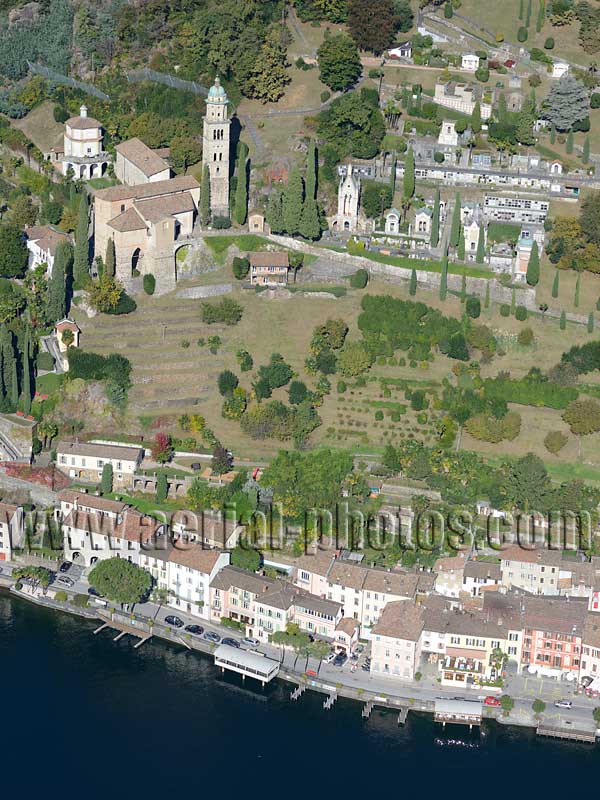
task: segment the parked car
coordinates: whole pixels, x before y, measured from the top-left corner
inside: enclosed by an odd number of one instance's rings
[[[571,709],[573,704],[572,705],[572,701],[565,699],[560,699],[554,703],[554,706],[558,708],[565,709]]]
[[[344,653],[340,653],[335,656],[335,657],[333,662],[335,667],[336,666],[341,667],[347,660],[347,655]]]
[[[88,594],[94,597],[98,597],[99,598],[104,597],[93,587],[89,587],[88,590]]]
[[[61,576],[59,577],[58,577],[56,582],[59,584],[70,588],[74,586],[74,581],[71,579],[65,576]]]
[[[221,639],[220,635],[213,631],[206,631],[203,636],[203,638],[214,643],[218,643],[222,640]]]
[[[240,647],[240,643],[238,640],[228,637],[224,637],[221,642],[222,644],[238,648]]]
[[[326,664],[332,663],[336,657],[336,655],[333,651],[323,658],[323,662]]]
[[[500,707],[501,705],[501,701],[497,698],[493,696],[487,696],[484,700],[484,705],[494,707]]]
[[[171,625],[177,628],[180,628],[184,626],[184,622],[178,617],[173,615],[169,615],[165,617],[165,622],[169,625]]]
[[[186,625],[184,629],[187,633],[189,633],[193,635],[200,636],[204,633],[204,627],[194,624]]]
[[[244,637],[242,640],[242,644],[246,645],[248,647],[252,648],[256,648],[260,645],[260,641],[258,639],[251,637]]]
[[[68,561],[65,561],[60,565],[59,570],[62,573],[67,573],[72,565],[72,562]]]

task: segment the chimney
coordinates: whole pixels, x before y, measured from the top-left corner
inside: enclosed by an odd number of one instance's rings
[[[80,108],[80,116],[84,118],[88,117],[87,116],[88,108],[84,105],[83,104]]]

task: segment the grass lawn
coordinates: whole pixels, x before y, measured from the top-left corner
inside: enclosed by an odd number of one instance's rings
[[[36,391],[42,394],[53,395],[60,389],[64,382],[65,376],[60,374],[50,373],[49,373],[36,377]]]
[[[229,248],[233,245],[237,246],[240,250],[252,252],[263,249],[269,244],[268,240],[254,234],[239,234],[241,235],[206,237],[204,240],[206,244],[214,254],[216,259],[220,263],[224,263]]]
[[[102,177],[93,179],[88,182],[91,187],[95,189],[100,189],[107,188],[114,185],[118,183],[116,179],[113,179],[107,176]]]
[[[158,516],[161,512],[168,513],[186,507],[186,499],[183,498],[179,501],[170,501],[158,504],[152,495],[128,495],[121,492],[113,492],[105,496],[111,499],[117,499],[132,506],[144,514],[151,516]]]
[[[557,298],[552,298],[552,286],[557,270],[544,255],[542,262],[540,281],[535,292],[539,303],[546,303],[551,307],[586,316],[592,311],[596,313],[596,303],[600,297],[600,275],[587,272],[580,273],[579,307],[575,307],[575,291],[578,273],[572,270],[559,270],[559,293]]]
[[[47,152],[54,146],[63,144],[64,125],[56,122],[53,115],[54,104],[50,101],[45,101],[33,109],[24,118],[17,120],[11,120],[11,125],[20,130],[43,152]]]

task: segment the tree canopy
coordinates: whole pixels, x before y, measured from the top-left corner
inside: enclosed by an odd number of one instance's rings
[[[123,604],[134,604],[139,602],[149,593],[152,583],[152,579],[149,573],[145,570],[123,558],[114,557],[99,562],[91,571],[88,578],[90,584],[103,596],[116,603]]]

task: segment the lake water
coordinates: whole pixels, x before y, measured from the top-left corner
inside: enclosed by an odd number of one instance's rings
[[[406,727],[397,727],[395,714],[375,711],[369,721],[362,721],[360,705],[340,699],[329,713],[322,710],[323,696],[308,692],[296,703],[289,702],[289,685],[276,681],[264,690],[248,681],[245,687],[237,676],[222,678],[209,659],[154,639],[135,651],[128,636],[115,643],[109,630],[93,637],[94,624],[34,606],[0,591],[0,671],[2,788],[8,796],[78,798],[104,800],[114,797],[316,798],[369,797],[528,797],[560,792],[592,797],[598,783],[600,751],[594,747],[537,740],[534,733],[491,725],[472,735],[462,728],[448,727],[445,732],[428,717],[409,715]]]

